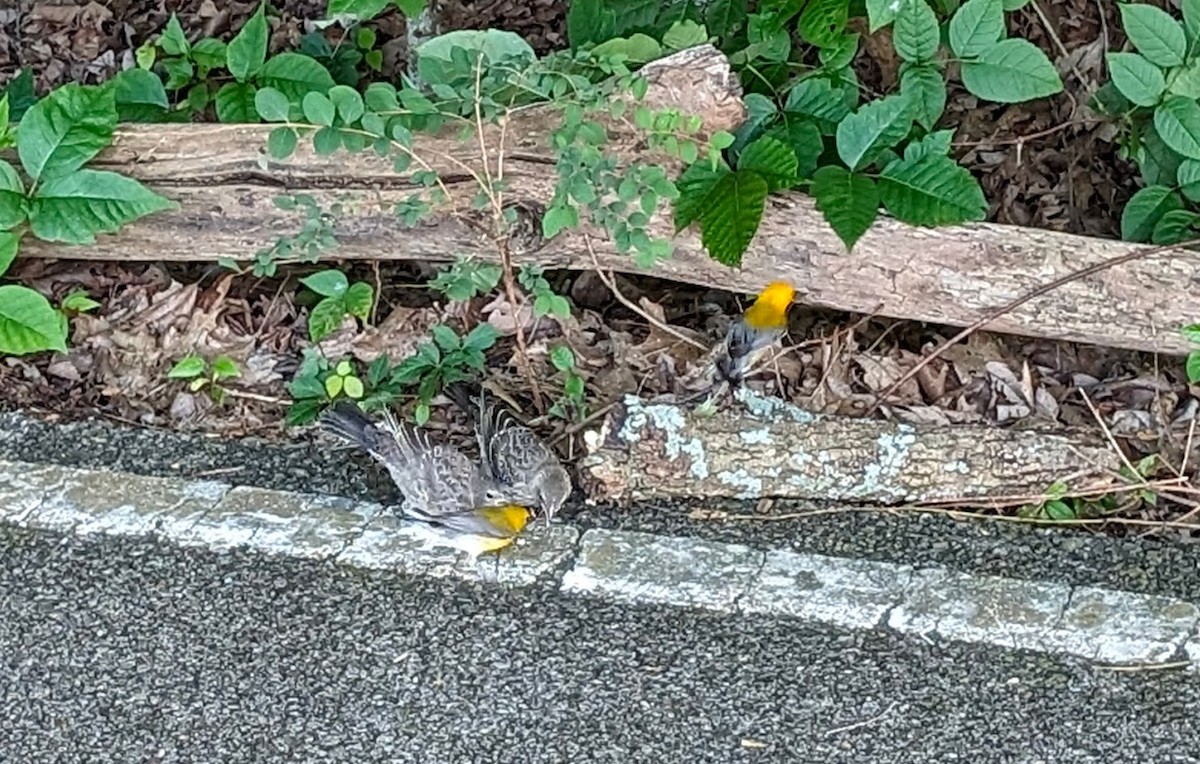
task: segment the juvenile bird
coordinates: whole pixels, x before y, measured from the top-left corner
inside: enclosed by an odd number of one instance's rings
[[[776,281],[766,286],[755,301],[729,329],[717,356],[715,365],[716,377],[715,382],[727,382],[731,385],[736,385],[742,381],[745,375],[775,342],[787,331],[787,311],[795,296],[795,289],[788,282]]]
[[[433,443],[426,433],[398,420],[385,409],[382,425],[374,423],[356,404],[341,400],[321,415],[320,422],[322,429],[358,446],[384,466],[404,497],[403,515],[431,531],[441,544],[467,552],[472,563],[481,553],[501,550],[511,544],[528,523],[531,512],[515,493],[503,490],[460,451],[449,445]]]
[[[475,392],[463,382],[454,382],[443,390],[451,400],[474,420],[484,475],[499,484],[503,489],[532,499],[548,523],[560,509],[572,492],[571,478],[550,446],[545,443],[528,427],[518,422],[510,410],[493,397],[488,395],[481,384]]]

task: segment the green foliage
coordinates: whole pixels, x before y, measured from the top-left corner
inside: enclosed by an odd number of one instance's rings
[[[288,387],[293,400],[286,417],[288,426],[300,426],[313,422],[325,406],[335,399],[348,398],[355,400],[366,410],[378,410],[388,405],[398,397],[402,386],[393,379],[395,369],[386,355],[382,355],[369,365],[364,375],[351,359],[343,358],[331,363],[316,347],[304,349],[301,364]]]
[[[1146,185],[1132,197],[1121,214],[1121,237],[1131,241],[1175,244],[1198,238],[1196,202],[1200,200],[1200,69],[1200,49],[1197,44],[1200,27],[1200,2],[1185,0],[1182,9],[1182,23],[1163,10],[1147,4],[1129,3],[1119,5],[1123,27],[1134,51],[1108,51],[1106,60],[1111,80],[1096,95],[1092,106],[1120,121],[1124,129],[1122,154],[1138,164]]]
[[[290,211],[299,210],[304,213],[305,219],[299,233],[292,236],[281,236],[271,246],[257,250],[250,271],[257,277],[273,277],[280,265],[298,263],[312,264],[318,261],[322,253],[335,249],[340,245],[334,234],[334,223],[343,210],[340,203],[332,204],[329,211],[323,210],[313,197],[307,194],[298,194],[291,196],[276,196],[272,202],[280,209]],[[224,267],[241,272],[237,262],[228,258],[221,258],[218,262]]]
[[[518,273],[518,280],[522,287],[534,296],[534,315],[539,318],[548,315],[561,319],[567,319],[570,315],[570,304],[566,298],[554,292],[548,281],[543,277],[544,269],[539,266],[530,264],[522,266]]]
[[[451,265],[445,268],[429,283],[429,287],[441,293],[451,300],[457,302],[466,301],[480,294],[486,293],[496,287],[502,275],[502,269],[496,265],[460,257]]]
[[[166,376],[170,379],[189,380],[188,389],[194,393],[206,388],[213,401],[218,404],[223,402],[227,390],[220,384],[224,380],[235,378],[242,374],[237,362],[225,355],[218,356],[210,362],[195,354],[186,356],[175,363]]]
[[[321,298],[310,311],[308,322],[309,335],[312,342],[318,343],[335,331],[347,315],[357,318],[364,323],[368,321],[374,301],[373,287],[363,281],[351,284],[343,273],[337,270],[329,269],[312,274],[299,280]]]
[[[1153,507],[1158,504],[1158,494],[1147,483],[1160,466],[1159,456],[1152,454],[1141,459],[1131,467],[1123,466],[1119,469],[1119,476],[1130,486],[1142,486],[1135,490],[1118,493],[1100,495],[1073,493],[1067,483],[1059,481],[1051,485],[1040,500],[1020,507],[1017,515],[1021,517],[1052,522],[1059,522],[1099,518],[1114,514],[1132,504],[1139,503]]]
[[[120,82],[97,87],[68,84],[29,105],[22,104],[23,115],[18,130],[13,131],[10,95],[22,96],[19,76],[0,98],[0,146],[15,146],[21,169],[0,158],[0,277],[12,266],[26,233],[46,241],[77,245],[94,243],[96,234],[115,232],[128,222],[178,205],[149,190],[136,180],[111,172],[88,169],[84,166],[109,144],[118,120],[117,100]],[[65,352],[68,327],[67,313],[95,308],[95,303],[80,297],[69,298],[59,311],[43,295],[18,284],[0,285],[0,354],[20,355],[50,350]]]
[[[399,364],[391,373],[391,382],[405,388],[416,386],[417,404],[414,416],[418,424],[424,424],[430,416],[430,400],[447,384],[471,377],[471,371],[480,372],[484,370],[485,360],[484,352],[493,346],[499,334],[490,324],[484,323],[477,326],[463,338],[447,326],[437,325],[432,328],[433,341],[421,344],[414,354]]]
[[[1189,382],[1193,384],[1200,382],[1200,324],[1193,324],[1183,328],[1181,332],[1188,340],[1198,345],[1197,349],[1190,352],[1187,357],[1186,362],[1185,369],[1187,376]]]
[[[551,348],[549,356],[551,363],[562,378],[562,393],[548,412],[563,419],[581,421],[588,416],[585,391],[585,381],[577,369],[573,351],[567,345],[559,345]]]

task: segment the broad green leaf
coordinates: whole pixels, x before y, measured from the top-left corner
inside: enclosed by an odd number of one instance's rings
[[[1002,0],[969,0],[958,9],[951,19],[949,26],[949,44],[955,55],[961,58],[974,58],[1003,38],[1005,34],[1004,10]]]
[[[751,141],[760,135],[767,125],[775,121],[778,114],[778,110],[773,100],[761,94],[755,93],[749,93],[744,99],[747,115],[736,131],[734,141],[730,148],[732,153],[737,154]]]
[[[835,89],[830,81],[823,77],[808,77],[799,81],[790,90],[783,110],[800,115],[809,116],[835,124],[843,120],[852,111],[846,104],[839,89]]]
[[[727,37],[736,31],[745,23],[747,16],[746,0],[711,0],[705,8],[704,17],[705,25],[710,33],[718,37]]]
[[[832,45],[820,48],[818,57],[823,68],[830,70],[836,70],[851,66],[859,50],[860,35],[856,33],[842,35]]]
[[[365,393],[365,389],[362,381],[357,376],[347,376],[342,379],[344,379],[343,386],[346,397],[356,400],[361,399]]]
[[[1166,89],[1165,77],[1160,69],[1137,53],[1108,52],[1107,57],[1107,64],[1112,81],[1122,95],[1134,104],[1147,107],[1156,105]]]
[[[315,343],[319,343],[340,327],[345,314],[344,305],[339,297],[325,297],[312,308],[309,317],[308,324],[310,340]]]
[[[227,68],[237,81],[244,82],[253,77],[262,69],[266,56],[268,44],[268,26],[265,16],[266,1],[264,0],[238,33],[228,44],[226,50]]]
[[[1166,67],[1180,66],[1184,61],[1187,53],[1187,46],[1183,27],[1165,11],[1147,4],[1135,3],[1124,3],[1119,5],[1123,29],[1136,49],[1151,62]]]
[[[1157,245],[1177,244],[1197,238],[1196,224],[1200,219],[1200,214],[1187,210],[1177,209],[1179,210],[1170,210],[1163,214],[1154,227],[1150,242]]]
[[[7,231],[0,231],[0,277],[10,268],[18,253],[21,236],[19,233]]]
[[[1167,82],[1167,90],[1170,94],[1184,96],[1195,99],[1200,97],[1200,59],[1189,62],[1186,66],[1175,69],[1171,72]]]
[[[940,34],[936,15],[926,0],[899,0],[899,6],[893,26],[893,43],[899,56],[906,61],[917,63],[929,63],[936,56],[940,41]]]
[[[301,283],[308,287],[314,292],[324,297],[340,297],[346,294],[349,287],[348,279],[341,271],[334,269],[326,269],[300,279]]]
[[[551,348],[549,356],[552,364],[554,368],[561,372],[566,372],[571,370],[575,366],[574,355],[570,347],[566,345],[557,345]]]
[[[905,62],[900,69],[900,94],[907,96],[913,107],[915,121],[927,130],[931,130],[941,117],[945,109],[947,98],[946,84],[941,70],[933,65],[922,64],[914,65]]]
[[[191,49],[185,33],[175,13],[172,12],[160,37],[159,44],[163,51],[170,56],[187,56]]]
[[[731,170],[722,164],[715,170],[706,162],[697,162],[688,167],[677,182],[680,194],[674,202],[673,213],[676,233],[680,232],[702,216],[709,206],[714,190],[720,181],[731,174]]]
[[[202,357],[193,354],[184,357],[174,364],[167,374],[168,379],[189,379],[197,377],[204,373],[207,366],[206,362]]]
[[[167,90],[176,91],[186,86],[193,81],[195,73],[192,62],[182,58],[170,58],[162,61],[162,65],[168,76],[166,86]]]
[[[1187,159],[1182,161],[1177,170],[1177,182],[1183,195],[1189,200],[1195,202],[1200,202],[1200,161],[1193,159]]]
[[[1138,191],[1129,201],[1122,212],[1121,221],[1121,231],[1122,239],[1135,242],[1149,241],[1160,218],[1169,211],[1181,209],[1184,205],[1179,196],[1172,188],[1165,186],[1149,186]]]
[[[835,166],[821,167],[815,174],[810,190],[819,210],[849,251],[857,241],[870,227],[877,217],[880,200],[879,192],[874,181],[867,176],[852,174],[843,168]]]
[[[1187,339],[1192,342],[1200,344],[1200,323],[1185,326],[1180,329],[1181,334]]]
[[[192,50],[192,59],[200,69],[202,76],[212,69],[225,67],[227,60],[227,43],[215,38],[207,37],[198,41]]]
[[[257,81],[260,85],[276,88],[286,96],[293,103],[300,103],[307,93],[316,91],[324,93],[334,87],[335,83],[327,69],[310,56],[292,52],[285,52],[274,56],[266,61],[258,75]]]
[[[963,83],[970,92],[980,98],[1000,103],[1018,103],[1052,95],[1062,90],[1062,81],[1046,54],[1027,40],[1015,38],[1003,40],[984,50],[975,60],[962,62],[961,73]]]
[[[17,170],[7,161],[0,159],[0,232],[14,228],[25,220],[25,190]],[[0,274],[5,269],[0,268]]]
[[[385,8],[391,4],[392,0],[329,0],[326,17],[331,18],[337,16],[350,15],[360,20],[364,21],[372,19],[379,15]]]
[[[982,220],[987,216],[988,204],[978,183],[971,174],[948,157],[927,154],[915,160],[905,159],[894,161],[885,168],[878,181],[881,200],[886,209],[899,220],[915,225],[935,226]]]
[[[809,0],[801,13],[796,27],[803,39],[818,46],[826,46],[834,43],[844,33],[848,19],[849,3],[845,0]]]
[[[20,121],[25,113],[37,102],[33,78],[33,68],[26,66],[2,88],[0,88],[0,95],[7,98],[11,110],[10,119],[15,122]]]
[[[365,323],[369,320],[370,313],[374,298],[373,290],[371,286],[365,282],[355,282],[346,291],[343,300],[346,312],[358,318]]]
[[[810,179],[818,166],[820,157],[824,150],[824,140],[818,127],[811,121],[785,113],[783,122],[772,127],[765,135],[780,141],[789,147],[797,159],[796,177],[801,180]]]
[[[1189,53],[1194,55],[1200,40],[1200,0],[1182,0],[1182,8],[1183,24],[1186,38],[1189,44]]]
[[[575,207],[563,203],[553,205],[549,208],[543,218],[543,236],[549,240],[565,229],[575,227],[578,223],[578,213]]]
[[[278,127],[269,134],[267,144],[268,154],[274,159],[282,161],[292,155],[298,144],[298,133],[292,127]]]
[[[328,95],[329,99],[336,108],[343,124],[350,125],[358,121],[364,115],[364,105],[362,97],[357,91],[350,87],[343,85],[336,85],[329,89]]]
[[[725,265],[734,266],[739,264],[759,225],[768,191],[768,185],[765,179],[753,172],[728,173],[721,178],[711,192],[712,203],[703,211],[700,222],[702,243],[711,257]]]
[[[67,294],[60,303],[61,310],[78,313],[82,313],[94,310],[100,307],[100,303],[90,298],[86,290],[80,289],[75,289]]]
[[[1189,382],[1193,383],[1200,382],[1200,352],[1194,351],[1188,355],[1186,362],[1186,372]]]
[[[900,4],[898,0],[866,0],[866,6],[869,24],[868,30],[871,34],[893,22],[896,17]]]
[[[1200,107],[1195,100],[1179,96],[1169,96],[1155,109],[1153,121],[1155,129],[1166,145],[1174,151],[1186,158],[1200,160]]]
[[[837,150],[842,161],[852,170],[858,170],[869,164],[884,151],[895,146],[909,134],[913,119],[912,103],[903,93],[867,103],[855,113],[842,120],[836,131]]]
[[[337,398],[342,392],[344,385],[345,377],[335,374],[326,378],[324,385],[324,389],[327,396],[331,399]],[[319,335],[323,338],[329,333]],[[313,341],[318,342],[321,340],[314,338]],[[312,330],[312,325],[310,321],[310,333]]]
[[[83,86],[71,83],[54,90],[27,111],[21,121],[17,144],[18,154],[27,175],[36,181],[75,172],[109,144],[117,121],[114,92],[109,88]]]
[[[705,27],[689,19],[674,22],[669,29],[662,35],[662,44],[669,50],[682,50],[702,44],[708,41],[709,35]]]
[[[912,141],[904,149],[904,159],[910,161],[916,161],[927,155],[947,156],[951,147],[954,130],[946,129],[929,134],[918,141]]]
[[[60,313],[54,309],[46,298],[32,289],[19,285],[2,285],[0,289],[0,354],[21,355],[48,350],[66,352],[66,325]]]
[[[636,33],[628,37],[619,37],[608,40],[591,49],[591,54],[595,57],[624,55],[630,63],[645,63],[656,59],[662,56],[663,48],[659,42],[650,36],[640,33]]]
[[[336,108],[327,96],[318,92],[309,92],[303,98],[302,107],[305,118],[312,124],[324,126],[332,126],[336,116]]]
[[[1142,179],[1146,185],[1175,185],[1178,168],[1184,158],[1166,144],[1152,120],[1142,125],[1137,146],[1130,156],[1136,163]]]
[[[739,171],[746,170],[756,172],[767,181],[769,192],[789,188],[797,182],[798,161],[794,152],[785,144],[774,138],[763,136],[748,145],[738,158],[737,167]]]
[[[481,323],[471,330],[462,341],[462,348],[479,351],[485,351],[493,347],[499,336],[499,332],[495,327],[488,323]]]
[[[106,84],[114,88],[114,98],[119,116],[123,121],[135,121],[152,119],[170,107],[166,91],[160,78],[150,71],[135,68],[120,72]]]
[[[745,51],[745,55],[752,60],[759,59],[769,62],[784,62],[789,56],[792,49],[791,37],[788,30],[783,28],[776,14],[765,13],[757,13],[749,15],[747,26],[747,38],[750,44]],[[816,33],[821,34],[819,28]]]
[[[29,221],[33,233],[42,240],[76,244],[93,244],[97,233],[113,233],[129,222],[159,211],[178,208],[178,204],[155,193],[136,180],[113,172],[84,169],[65,176],[56,176],[43,183],[30,201]]]
[[[289,120],[290,103],[287,97],[280,91],[272,87],[262,87],[254,94],[255,106],[258,116],[266,122],[285,122]]]
[[[252,83],[232,82],[227,82],[218,90],[215,101],[216,112],[220,122],[229,124],[246,123],[252,123],[257,121],[258,117],[255,103],[256,89]]]

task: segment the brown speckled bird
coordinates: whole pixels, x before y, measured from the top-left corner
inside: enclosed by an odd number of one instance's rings
[[[451,400],[474,420],[484,476],[493,480],[512,495],[530,498],[548,522],[561,508],[572,492],[572,479],[550,446],[544,442],[528,427],[518,422],[509,409],[479,386],[473,389],[461,381],[448,385],[444,391]]]

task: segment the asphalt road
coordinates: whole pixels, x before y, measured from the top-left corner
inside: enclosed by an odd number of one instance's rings
[[[1164,763],[1200,761],[1200,676],[1171,671],[1112,672],[1069,660],[865,633],[840,633],[782,621],[617,605],[563,596],[547,589],[510,590],[357,571],[320,563],[172,549],[144,540],[84,540],[0,528],[0,762],[434,762],[721,762],[945,762]]]

